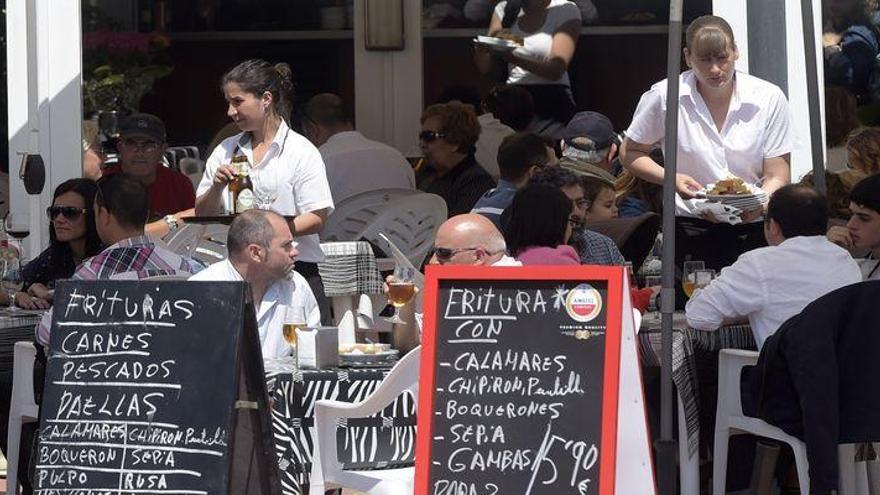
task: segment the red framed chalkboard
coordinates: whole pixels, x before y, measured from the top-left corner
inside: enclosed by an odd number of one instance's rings
[[[624,271],[619,267],[491,267],[429,266],[426,274],[424,320],[419,388],[418,435],[416,457],[416,495],[576,494],[615,494],[615,476]]]

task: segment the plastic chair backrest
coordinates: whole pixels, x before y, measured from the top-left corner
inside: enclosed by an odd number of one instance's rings
[[[175,253],[193,258],[207,265],[224,260],[227,256],[226,242],[228,231],[228,226],[217,224],[206,225],[186,224],[162,240],[168,249]]]
[[[327,219],[323,230],[320,235],[322,242],[343,241],[350,241],[357,240],[357,235],[364,230],[380,211],[398,199],[416,193],[412,189],[382,189],[360,193],[343,200],[335,208],[333,212]]]
[[[426,256],[432,247],[437,231],[442,223],[447,219],[447,208],[446,203],[439,195],[419,192],[398,199],[380,212],[373,220],[356,238],[366,240],[378,246],[384,246],[384,242],[378,236],[379,232],[384,233],[406,256],[416,268],[421,266]]]

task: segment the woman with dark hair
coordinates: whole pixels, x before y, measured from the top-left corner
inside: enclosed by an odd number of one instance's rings
[[[495,186],[495,181],[491,176],[475,159],[476,146],[481,130],[476,114],[471,106],[458,102],[430,105],[421,115],[421,131],[419,135],[420,146],[427,163],[415,173],[418,190],[438,195],[445,200],[449,217],[469,212],[484,193]]]
[[[790,182],[790,155],[794,146],[794,135],[788,103],[782,90],[771,83],[736,70],[736,62],[739,55],[731,26],[721,17],[708,15],[697,18],[688,26],[684,54],[689,70],[678,76],[681,84],[676,185],[676,266],[688,259],[704,261],[707,268],[718,270],[733,263],[743,252],[766,245],[762,218],[766,204],[741,213],[741,224],[720,223],[713,217],[704,217],[701,210],[703,200],[695,197],[710,184],[734,175],[754,188],[759,188],[769,197],[779,188]],[[665,147],[666,80],[656,84],[642,96],[621,149],[621,163],[636,177],[658,185],[663,185],[664,169],[650,154],[655,147]]]
[[[227,187],[237,174],[231,165],[233,158],[246,159],[255,195],[279,214],[296,217],[290,222],[291,231],[295,233],[299,252],[296,268],[308,281],[321,310],[322,322],[329,325],[330,311],[316,264],[325,258],[319,246],[318,234],[322,230],[327,217],[334,208],[323,160],[317,148],[303,136],[290,129],[289,122],[293,93],[292,73],[288,64],[280,63],[273,65],[261,59],[250,59],[239,64],[222,76],[221,88],[228,106],[227,114],[242,132],[222,141],[213,151],[207,160],[205,172],[196,194],[196,215],[214,215],[233,210]]]
[[[571,217],[573,206],[572,202],[559,188],[546,184],[531,184],[516,194],[510,207],[510,216],[505,235],[509,253],[524,265],[580,265],[580,259],[575,249],[567,244],[572,232],[572,228],[580,223]]]
[[[823,35],[823,51],[825,66],[825,79],[827,84],[844,87],[854,95],[860,104],[868,103],[871,98],[869,84],[874,68],[875,58],[880,50],[880,43],[877,30],[874,26],[871,17],[877,6],[877,0],[831,0],[826,3],[827,7],[826,16],[827,20]]]
[[[63,182],[54,190],[53,205],[46,209],[50,222],[50,246],[36,258],[23,267],[21,276],[24,283],[23,291],[15,293],[15,303],[19,306],[27,309],[50,308],[53,298],[54,282],[59,279],[66,279],[73,275],[76,267],[84,260],[97,254],[103,248],[96,229],[94,212],[92,207],[97,188],[96,183],[89,179],[77,178]]]
[[[574,55],[582,23],[581,12],[575,3],[565,0],[503,0],[496,5],[488,30],[488,36],[509,39],[523,46],[513,51],[491,52],[483,48],[478,48],[474,58],[478,69],[486,75],[492,68],[492,53],[496,53],[508,66],[507,83],[526,89],[533,97],[536,117],[529,130],[556,139],[577,110],[571,90],[568,72],[568,67]]]

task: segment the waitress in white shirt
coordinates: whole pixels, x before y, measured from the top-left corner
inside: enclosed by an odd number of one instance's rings
[[[577,110],[572,94],[567,70],[575,51],[582,23],[580,10],[576,4],[567,0],[505,0],[498,3],[492,16],[488,31],[488,36],[494,36],[503,29],[522,39],[524,46],[512,52],[505,52],[498,55],[509,65],[507,83],[526,89],[533,96],[536,116],[529,130],[554,139],[560,139],[565,126]],[[485,74],[490,72],[492,64],[490,52],[478,47],[475,58],[478,69]]]
[[[686,259],[705,261],[706,267],[718,270],[733,263],[741,253],[765,245],[761,208],[742,213],[743,223],[735,226],[700,218],[695,212],[694,195],[709,184],[732,175],[741,178],[747,183],[760,186],[768,196],[790,181],[789,160],[793,142],[788,103],[781,89],[768,82],[735,70],[738,53],[730,24],[720,17],[704,15],[691,23],[686,34],[685,60],[690,69],[680,76],[678,156],[676,211],[676,265],[680,267]],[[622,146],[621,159],[624,166],[636,176],[656,184],[663,184],[664,169],[648,155],[653,148],[665,144],[666,80],[656,84],[642,96]]]
[[[322,230],[327,216],[334,207],[322,159],[318,150],[304,137],[290,129],[287,120],[291,110],[292,83],[290,66],[283,63],[272,65],[263,60],[253,59],[238,64],[223,76],[221,86],[228,105],[227,114],[242,132],[223,141],[213,150],[207,161],[205,173],[197,190],[196,215],[215,215],[231,210],[226,186],[236,176],[230,164],[234,155],[245,155],[250,165],[250,174],[256,194],[265,198],[273,199],[271,208],[281,214],[296,217],[289,225],[298,242],[299,256],[296,269],[309,283],[318,302],[324,324],[329,323],[330,310],[316,263],[325,259],[319,245],[318,233]]]

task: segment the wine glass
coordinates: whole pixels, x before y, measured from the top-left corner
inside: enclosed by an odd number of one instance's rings
[[[23,214],[9,212],[6,216],[4,223],[4,228],[9,236],[20,241],[29,235],[29,225],[28,220]]]
[[[702,261],[686,261],[683,266],[682,287],[688,298],[691,298],[695,287],[695,273],[696,271],[705,269],[705,263]]]
[[[411,300],[415,293],[415,283],[414,285],[415,270],[413,267],[396,264],[392,278],[392,281],[388,282],[388,299],[395,309],[394,315],[390,318],[386,318],[387,321],[398,324],[406,324],[406,322],[400,318],[399,312],[402,307]]]
[[[20,271],[20,261],[18,257],[9,257],[3,261],[3,268],[2,287],[9,297],[10,303],[10,309],[15,309],[15,294],[22,290],[23,286],[23,282]]]

